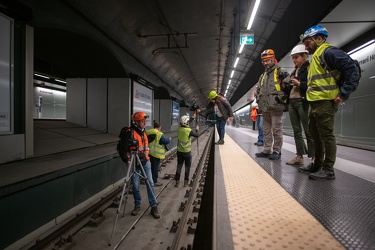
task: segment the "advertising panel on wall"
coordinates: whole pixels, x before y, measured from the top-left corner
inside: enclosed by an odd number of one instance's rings
[[[12,133],[13,129],[13,121],[12,123],[13,115],[12,116],[13,109],[12,103],[13,97],[13,72],[11,67],[13,59],[13,20],[7,17],[0,14],[0,67],[0,133],[5,134]]]
[[[143,112],[149,115],[149,119],[147,121],[146,125],[147,127],[152,126],[153,116],[152,109],[153,111],[153,90],[137,82],[133,81],[133,113],[138,112]]]
[[[179,113],[180,104],[176,101],[172,101],[172,118],[171,125],[178,125]]]
[[[34,97],[35,103],[33,119],[66,119],[66,92],[40,87],[34,87]]]

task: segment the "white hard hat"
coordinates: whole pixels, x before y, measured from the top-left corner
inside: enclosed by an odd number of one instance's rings
[[[310,53],[305,49],[305,45],[301,44],[296,46],[292,49],[290,56],[297,54],[304,53],[308,53],[306,54]]]
[[[180,124],[185,126],[189,125],[189,117],[185,115],[183,116],[182,116],[180,120]]]

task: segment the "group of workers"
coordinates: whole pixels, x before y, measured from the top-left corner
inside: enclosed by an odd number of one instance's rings
[[[338,109],[338,104],[348,99],[350,95],[358,86],[360,75],[359,70],[354,61],[343,51],[327,43],[328,32],[324,26],[316,25],[307,30],[300,38],[303,44],[297,45],[292,51],[290,56],[296,67],[290,75],[284,70],[278,66],[274,51],[270,48],[262,52],[261,59],[266,71],[261,75],[257,84],[256,103],[258,114],[257,120],[259,131],[258,139],[255,145],[264,146],[263,150],[255,155],[259,157],[266,157],[273,161],[281,158],[281,150],[283,142],[282,116],[287,104],[295,139],[296,149],[296,156],[286,163],[290,165],[304,165],[303,155],[307,154],[311,161],[307,166],[301,166],[298,171],[309,174],[309,179],[326,180],[335,179],[333,166],[336,158],[336,140],[334,134],[334,128],[335,114]],[[148,197],[151,208],[151,214],[155,219],[160,218],[153,187],[164,184],[158,182],[158,174],[160,167],[160,160],[165,158],[165,146],[170,143],[171,138],[165,138],[161,130],[161,124],[155,121],[152,129],[146,131],[145,127],[148,116],[143,112],[135,112],[132,117],[132,124],[125,134],[124,141],[137,141],[137,153],[142,156],[142,165],[148,182],[147,189]],[[185,163],[184,187],[188,186],[191,162],[191,137],[198,137],[199,126],[194,132],[190,127],[190,122],[195,119],[200,110],[196,109],[191,117],[185,115],[180,118],[180,122],[177,132],[177,167],[175,177],[175,187],[179,187],[182,167]],[[219,139],[216,144],[220,145],[224,144],[225,126],[227,122],[233,120],[233,110],[227,99],[220,93],[212,90],[208,96],[210,101],[206,113],[213,112],[217,128]],[[135,207],[131,213],[134,217],[139,213],[141,204],[140,187],[140,175],[134,174],[132,180],[134,201]],[[119,150],[121,158],[130,165],[132,155],[130,150]],[[331,72],[335,70],[340,72],[341,78],[335,78]],[[313,56],[310,64],[308,60],[309,54]],[[303,130],[307,141],[307,147],[303,137]]]
[[[304,165],[303,155],[307,154],[311,161],[308,165],[299,167],[299,172],[308,173],[310,179],[319,180],[330,180],[335,179],[334,168],[337,148],[334,132],[335,113],[338,109],[338,105],[348,99],[351,93],[357,89],[361,73],[354,60],[342,50],[333,46],[327,42],[328,32],[325,27],[317,25],[310,28],[300,37],[302,44],[295,46],[291,53],[291,59],[296,67],[290,75],[278,66],[274,51],[270,49],[265,50],[260,56],[265,69],[257,84],[256,98],[258,111],[263,116],[263,128],[258,130],[264,133],[264,148],[261,152],[254,154],[258,157],[266,157],[273,161],[281,158],[281,150],[283,142],[282,115],[286,105],[288,106],[289,115],[293,130],[296,148],[296,156],[285,163],[292,165]],[[255,144],[261,146],[263,137],[259,136],[258,140]],[[311,64],[308,59],[309,54],[312,55]],[[307,147],[303,136],[303,130],[307,141]]]
[[[157,219],[161,217],[157,207],[157,203],[154,192],[154,186],[159,186],[164,185],[158,179],[158,173],[160,169],[160,161],[165,158],[166,146],[171,142],[171,137],[165,138],[161,131],[161,122],[153,121],[153,129],[145,130],[146,120],[149,116],[143,112],[135,112],[132,116],[132,122],[130,128],[123,128],[124,132],[119,135],[121,139],[119,143],[118,150],[122,160],[127,163],[128,168],[130,164],[135,152],[139,159],[141,167],[134,170],[140,173],[131,175],[133,196],[135,205],[131,215],[135,216],[139,213],[141,204],[140,185],[140,176],[144,177],[148,183],[147,188],[148,197],[151,208],[151,215]],[[183,187],[188,186],[189,182],[190,170],[192,158],[191,151],[191,137],[198,137],[199,126],[196,122],[195,131],[189,125],[201,111],[198,107],[194,111],[192,116],[184,115],[180,118],[180,122],[177,131],[177,166],[174,178],[175,182],[175,187],[179,187],[182,168],[185,163],[184,182]],[[233,113],[232,108],[228,101],[221,93],[217,94],[215,91],[211,91],[208,96],[210,103],[207,108],[206,113],[212,112],[215,117],[219,138],[216,144],[224,144],[224,138],[226,122],[233,119]]]

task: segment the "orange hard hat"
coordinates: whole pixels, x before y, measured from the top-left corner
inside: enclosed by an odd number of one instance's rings
[[[261,54],[261,59],[263,59],[274,58],[275,56],[275,54],[273,50],[271,49],[268,49],[264,50]]]
[[[137,112],[133,114],[132,119],[134,121],[138,121],[147,119],[149,117],[146,113],[142,112]]]

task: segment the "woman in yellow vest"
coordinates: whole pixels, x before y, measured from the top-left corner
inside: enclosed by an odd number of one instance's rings
[[[152,176],[154,184],[154,186],[162,186],[163,184],[164,183],[158,182],[158,173],[160,169],[160,161],[165,158],[166,146],[170,143],[171,137],[168,138],[168,139],[164,137],[163,133],[160,131],[161,127],[161,123],[154,121],[153,126],[154,128],[146,131],[149,143],[149,153],[151,165]]]

